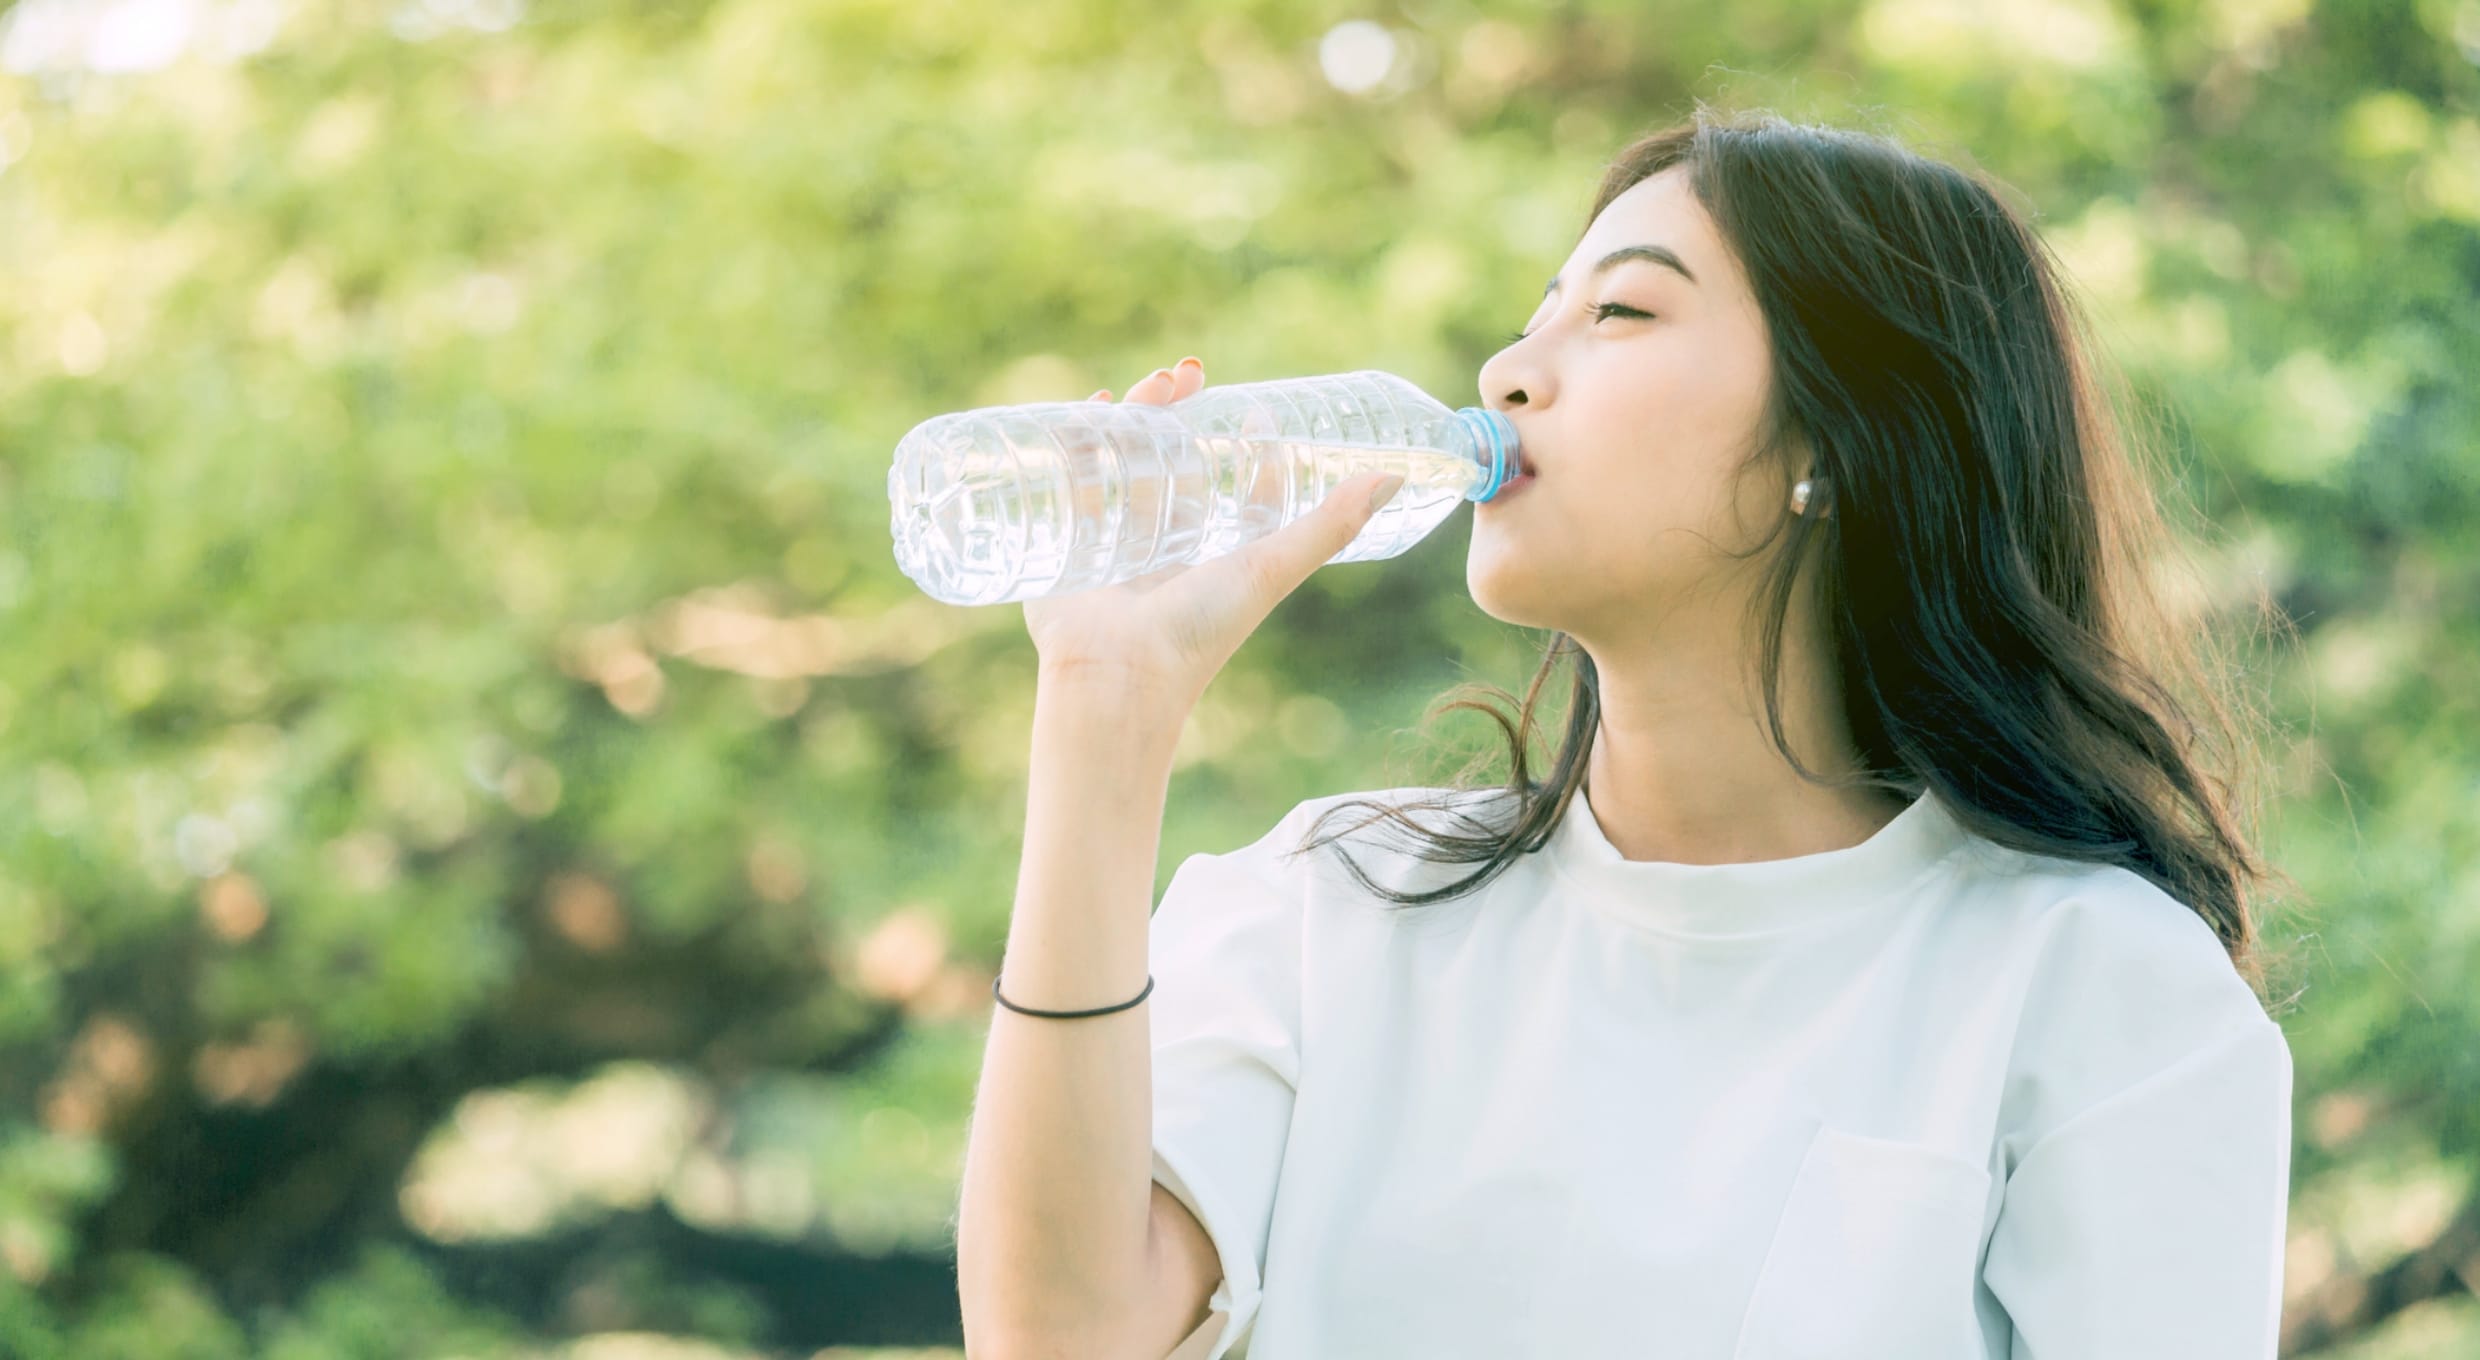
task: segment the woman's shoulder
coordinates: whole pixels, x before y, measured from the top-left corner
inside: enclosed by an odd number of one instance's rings
[[[1465,835],[1490,834],[1503,826],[1514,795],[1500,787],[1465,788],[1417,785],[1367,789],[1319,795],[1299,801],[1268,835],[1286,848],[1307,838],[1355,849],[1400,846],[1408,833],[1407,822],[1425,832]]]
[[[1330,891],[1346,901],[1365,903],[1374,887],[1392,893],[1428,893],[1475,873],[1487,844],[1510,826],[1516,799],[1507,789],[1414,785],[1363,789],[1314,796],[1298,802],[1257,845],[1271,863],[1281,864],[1306,896],[1321,897]]]
[[[2090,1017],[2093,996],[2113,997],[2107,1022],[2195,1036],[2268,1022],[2267,1014],[2211,923],[2191,904],[2145,875],[2121,864],[2079,861],[1982,843],[1975,858],[1982,873],[1971,881],[1970,916],[2005,934],[2039,1005]]]

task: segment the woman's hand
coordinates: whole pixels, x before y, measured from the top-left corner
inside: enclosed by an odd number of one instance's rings
[[[1349,545],[1376,511],[1370,494],[1382,482],[1401,479],[1376,473],[1342,483],[1310,512],[1282,528],[1208,561],[1176,564],[1114,585],[1022,602],[1044,678],[1105,684],[1122,697],[1161,707],[1164,721],[1181,722],[1241,644],[1306,577]],[[1192,356],[1174,369],[1157,369],[1130,389],[1127,400],[1163,404],[1185,399],[1203,387],[1202,364]],[[1102,389],[1091,400],[1110,400],[1109,389]]]

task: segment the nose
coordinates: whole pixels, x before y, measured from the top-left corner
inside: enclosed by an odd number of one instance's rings
[[[1519,409],[1537,408],[1547,396],[1548,377],[1534,360],[1519,352],[1526,347],[1519,344],[1502,349],[1484,362],[1477,376],[1481,403],[1485,409],[1506,414]]]
[[[1534,431],[1523,427],[1551,396],[1554,384],[1539,362],[1538,347],[1515,343],[1501,349],[1482,364],[1478,377],[1482,408],[1505,420],[1516,430],[1518,447],[1513,476],[1536,472]]]

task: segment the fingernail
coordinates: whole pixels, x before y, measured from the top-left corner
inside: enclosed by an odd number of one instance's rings
[[[1387,476],[1373,488],[1369,503],[1369,512],[1374,513],[1388,502],[1404,483],[1405,479],[1401,474]]]
[[[1202,365],[1200,360],[1194,356],[1189,356],[1180,361],[1180,366],[1201,369]]]

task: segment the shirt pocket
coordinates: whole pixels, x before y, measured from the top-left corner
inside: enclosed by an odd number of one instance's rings
[[[1868,1136],[1821,1124],[1795,1176],[1754,1285],[1732,1360],[1980,1360],[1983,1350],[1973,1304],[1990,1173],[1985,1168],[1928,1145]]]

